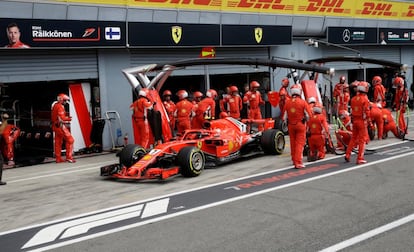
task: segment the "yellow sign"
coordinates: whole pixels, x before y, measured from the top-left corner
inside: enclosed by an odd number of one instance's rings
[[[180,42],[182,35],[182,27],[178,26],[172,26],[171,28],[171,32],[173,40],[176,43],[174,44],[178,44]]]
[[[184,9],[229,12],[243,12],[262,13],[278,15],[323,16],[330,16],[354,18],[382,19],[397,20],[407,20],[412,21],[414,17],[414,2],[399,2],[388,0],[363,0],[359,1],[351,0],[272,0],[268,1],[258,0],[49,0],[56,2],[77,3],[104,4],[120,6],[165,9]]]
[[[200,54],[200,58],[214,58],[215,56],[215,48],[211,47],[205,47],[203,48],[202,49],[202,50]]]
[[[256,42],[259,43],[261,42],[263,35],[263,29],[259,27],[258,27],[254,29],[254,34]]]

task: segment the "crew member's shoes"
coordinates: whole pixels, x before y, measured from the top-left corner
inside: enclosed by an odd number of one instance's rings
[[[0,185],[6,185],[7,183],[3,181],[0,181]]]
[[[66,162],[73,163],[75,163],[77,161],[73,159],[67,159]]]
[[[7,165],[12,166],[16,165],[15,164],[15,163],[13,160],[9,160],[7,164]]]
[[[66,161],[60,158],[58,159],[56,159],[56,163],[62,163]]]
[[[345,154],[344,158],[346,162],[350,162],[350,157],[346,155]]]
[[[367,161],[363,159],[360,159],[359,161],[358,159],[356,163],[359,164],[363,164],[367,163]]]
[[[305,165],[303,164],[298,164],[294,166],[296,167],[294,168],[298,169],[305,168]]]

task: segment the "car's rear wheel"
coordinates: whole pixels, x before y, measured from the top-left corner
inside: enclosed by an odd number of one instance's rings
[[[147,152],[146,149],[139,145],[132,144],[128,144],[122,149],[118,155],[120,164],[126,166],[126,167],[130,167],[135,163],[141,159]]]
[[[281,130],[272,129],[264,131],[261,137],[261,144],[264,152],[267,154],[277,155],[282,154],[285,148],[285,141],[283,132]]]
[[[204,168],[205,164],[205,157],[203,152],[199,149],[195,147],[191,146],[187,146],[180,150],[177,156],[177,160],[180,167],[180,171],[183,176],[186,177],[194,177],[200,175]]]

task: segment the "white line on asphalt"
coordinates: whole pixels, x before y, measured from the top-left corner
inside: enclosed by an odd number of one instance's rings
[[[161,198],[171,197],[176,195],[183,194],[189,192],[200,190],[207,188],[229,183],[250,178],[264,175],[276,172],[284,171],[285,170],[292,169],[293,165],[287,167],[275,170],[267,171],[246,176],[211,184],[206,185],[195,188],[193,188],[160,196],[158,196],[134,202],[97,210],[90,212],[77,215],[57,220],[53,220],[48,222],[36,224],[16,229],[3,232],[0,232],[0,236],[9,233],[16,232],[27,229],[41,226],[63,221],[70,219],[79,218],[84,216],[93,214],[97,214],[104,211],[108,211],[124,207],[128,207],[134,205],[151,201],[158,200]],[[342,156],[334,156],[327,158],[323,159],[312,162],[313,164],[339,158],[342,158]],[[392,146],[401,144],[401,142],[395,142],[397,143],[392,143],[384,145],[379,146],[372,148],[373,150]],[[371,162],[367,164],[373,164]]]
[[[410,215],[402,218],[367,232],[344,241],[324,249],[319,252],[332,252],[341,250],[349,247],[363,241],[383,233],[400,226],[408,223],[414,220],[414,214]]]
[[[89,165],[83,167],[90,167],[88,168],[82,169],[84,168],[78,169],[80,167],[71,167],[69,171],[54,172],[44,175],[37,176],[20,179],[12,180],[8,180],[7,183],[10,184],[14,183],[23,182],[30,180],[34,180],[39,179],[56,176],[64,175],[69,174],[82,172],[90,170],[93,170],[100,169],[96,167],[98,167],[115,163],[113,162],[115,161],[105,161],[107,162],[95,163],[94,163],[92,167]]]
[[[343,173],[363,168],[367,166],[400,158],[411,155],[414,155],[414,152],[410,152],[399,155],[396,155],[391,157],[359,165],[349,168],[305,179],[286,184],[276,187],[270,188],[263,190],[228,199],[220,201],[190,209],[166,215],[144,221],[121,227],[82,237],[70,240],[33,250],[31,251],[41,251],[48,250],[91,239],[134,228],[142,226],[151,223],[153,223],[172,218],[190,213],[221,205],[255,196],[278,190],[301,184],[320,179]],[[179,193],[175,193],[171,195],[181,194]],[[222,182],[217,184],[223,184]],[[193,192],[194,190],[188,190]]]

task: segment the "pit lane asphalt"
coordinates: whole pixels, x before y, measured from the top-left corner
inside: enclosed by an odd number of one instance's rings
[[[137,251],[133,248],[143,251],[278,251],[316,251],[392,221],[414,212],[413,200],[410,193],[413,187],[412,155],[383,163],[369,164],[363,168],[282,189],[268,192],[251,197],[169,219],[91,240],[56,249],[56,251]],[[15,229],[111,207],[205,186],[255,174],[290,168],[290,157],[287,153],[278,157],[264,156],[208,170],[196,178],[186,179],[179,176],[164,182],[153,181],[141,182],[120,182],[103,180],[99,176],[99,166],[115,162],[114,154],[78,160],[76,164],[51,164],[7,170],[3,173],[8,185],[0,188],[1,206],[0,232]],[[398,238],[401,244],[411,245],[406,233],[401,231],[382,237],[386,240]],[[368,147],[401,142],[391,137],[384,141],[372,141]],[[387,244],[381,240],[373,240],[380,250]],[[333,163],[344,165],[342,157],[338,157]],[[404,229],[413,230],[411,226],[404,226]]]

